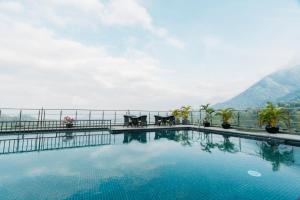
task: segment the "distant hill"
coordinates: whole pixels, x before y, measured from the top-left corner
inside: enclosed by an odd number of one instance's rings
[[[277,99],[277,102],[283,102],[281,103],[288,102],[286,103],[291,102],[295,102],[300,101],[300,89],[298,90],[297,90],[286,95]]]
[[[300,98],[300,65],[290,68],[278,71],[265,77],[240,94],[227,101],[215,105],[214,107],[218,108],[225,107],[241,108],[259,107],[264,105],[267,101],[271,101],[277,103],[283,103],[291,101],[298,101]]]

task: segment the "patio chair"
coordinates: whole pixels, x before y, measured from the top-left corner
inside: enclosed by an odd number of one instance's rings
[[[161,125],[166,125],[167,121],[167,118],[165,117],[160,117],[161,119]]]
[[[131,126],[133,126],[132,117],[136,117],[132,115],[124,115],[124,126],[128,126],[126,127]]]
[[[162,122],[162,120],[161,116],[156,115],[154,116],[155,118],[155,125],[161,126]]]
[[[139,117],[131,116],[130,119],[132,123],[132,126],[138,127],[139,123]]]
[[[175,125],[175,121],[176,121],[174,116],[169,116],[169,124],[170,126]]]
[[[138,118],[138,125],[141,126],[147,126],[147,115],[143,115],[139,117]]]

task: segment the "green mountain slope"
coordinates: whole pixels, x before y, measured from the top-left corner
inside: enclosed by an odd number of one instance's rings
[[[286,103],[291,102],[295,102],[300,101],[300,89],[298,90],[297,90],[286,95],[277,99],[277,102],[283,102],[281,103],[288,102]]]
[[[299,95],[300,89],[300,65],[294,67],[283,70],[281,70],[267,76],[246,90],[240,94],[225,102],[214,105],[218,108],[225,107],[241,108],[259,107],[263,105],[268,101],[277,102],[281,102],[294,101],[299,99],[300,93]]]

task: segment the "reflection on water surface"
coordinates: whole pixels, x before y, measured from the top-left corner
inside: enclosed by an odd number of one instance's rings
[[[2,136],[0,140],[0,199],[156,199],[230,199],[234,198],[243,199],[255,199],[260,196],[264,199],[296,199],[300,190],[300,148],[269,141],[259,141],[191,131],[162,130],[155,132],[128,133],[112,135],[107,132],[93,132],[42,134]],[[249,176],[248,171],[254,171],[262,175],[257,177]]]

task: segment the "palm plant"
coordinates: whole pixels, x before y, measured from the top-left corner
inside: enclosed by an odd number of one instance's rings
[[[191,107],[192,106],[182,106],[180,110],[181,116],[183,119],[183,124],[188,124],[188,118],[190,113]]]
[[[275,133],[279,132],[279,128],[278,123],[281,121],[283,121],[287,123],[289,127],[290,117],[289,119],[289,114],[284,108],[273,105],[273,103],[269,102],[268,102],[266,106],[262,109],[259,111],[258,116],[259,124],[262,125],[266,125],[266,130],[271,133]]]
[[[183,106],[179,109],[174,109],[172,112],[172,114],[175,118],[178,124],[180,120],[181,117],[182,119],[182,123],[184,124],[188,124],[188,120],[191,108],[191,106]]]
[[[205,111],[205,117],[203,121],[203,125],[206,127],[209,127],[211,123],[212,119],[212,115],[215,111],[214,109],[209,107],[210,104],[203,104],[205,105],[201,105],[200,111],[203,110]]]
[[[231,108],[227,108],[223,109],[217,110],[219,111],[215,114],[221,117],[222,119],[222,127],[226,129],[230,128],[231,125],[230,125],[229,121],[232,117],[233,119],[233,109]]]
[[[172,111],[172,115],[175,117],[176,123],[177,124],[179,124],[180,123],[181,111],[180,109],[175,109]]]

